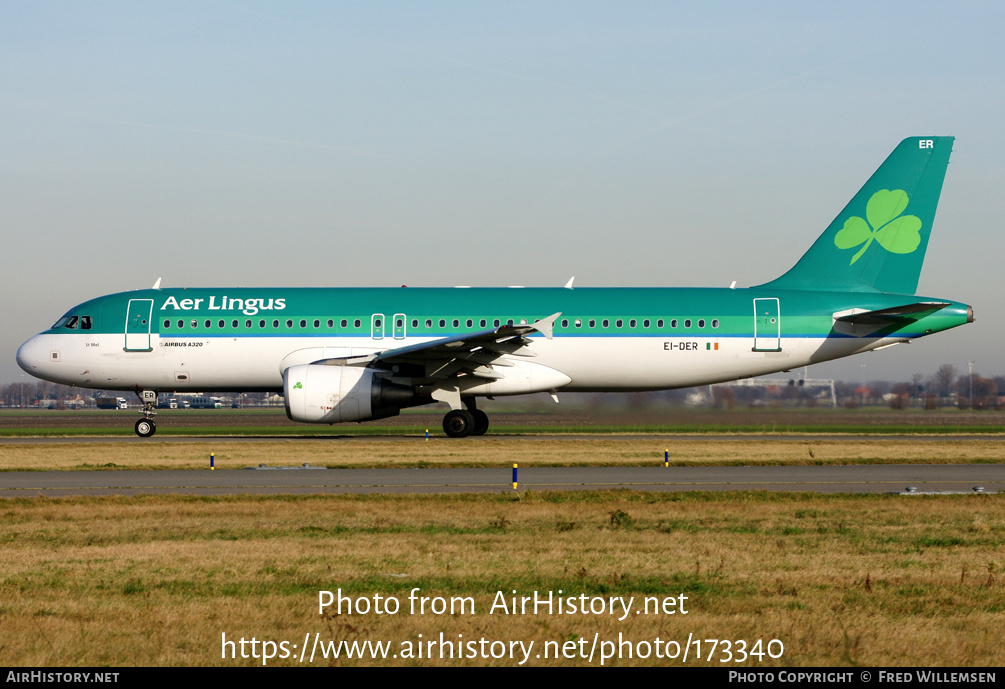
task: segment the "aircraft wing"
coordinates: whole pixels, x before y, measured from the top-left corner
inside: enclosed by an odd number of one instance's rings
[[[527,336],[538,331],[548,339],[552,338],[553,326],[560,312],[530,324],[503,325],[492,329],[438,339],[423,343],[363,355],[321,360],[313,363],[334,366],[357,366],[387,368],[400,365],[421,366],[423,371],[420,377],[432,382],[445,379],[462,373],[488,379],[497,379],[505,377],[492,366],[513,366],[501,357],[506,354],[524,357],[537,356],[526,348],[533,342]]]

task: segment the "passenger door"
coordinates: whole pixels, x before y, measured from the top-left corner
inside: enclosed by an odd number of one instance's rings
[[[778,298],[759,298],[753,300],[754,308],[754,340],[753,351],[781,351],[780,336],[780,307]]]
[[[125,327],[125,340],[124,347],[125,351],[152,351],[151,342],[151,322],[153,299],[131,299],[128,303]]]

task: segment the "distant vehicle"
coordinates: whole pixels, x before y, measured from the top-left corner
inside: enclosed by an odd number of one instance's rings
[[[217,409],[222,408],[222,403],[218,398],[206,397],[195,397],[190,400],[190,406],[194,409]]]
[[[125,398],[119,397],[100,397],[95,399],[96,407],[99,409],[128,409],[128,404]]]

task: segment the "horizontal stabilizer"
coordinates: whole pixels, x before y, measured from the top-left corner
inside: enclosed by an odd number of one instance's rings
[[[853,309],[834,313],[833,317],[835,321],[857,325],[874,325],[879,326],[898,323],[908,320],[917,320],[944,308],[951,304],[947,302],[919,302],[901,306],[869,311],[858,309]]]

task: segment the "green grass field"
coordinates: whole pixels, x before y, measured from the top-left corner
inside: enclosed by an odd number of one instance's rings
[[[965,411],[949,409],[927,411],[916,409],[895,411],[883,408],[836,409],[822,408],[772,408],[720,410],[682,408],[601,411],[578,408],[556,408],[543,411],[491,410],[490,435],[644,434],[649,435],[726,434],[806,434],[909,435],[1001,434],[1005,425],[1005,413],[993,411]],[[288,421],[282,409],[163,410],[156,416],[159,436],[206,436],[227,435],[302,437],[331,436],[421,436],[428,430],[432,436],[442,436],[442,411],[407,410],[399,416],[361,424],[311,425]],[[7,410],[0,410],[0,437],[95,436],[132,436],[137,410]]]
[[[398,654],[409,644],[431,639],[533,642],[534,653],[569,642],[629,642],[634,652],[651,651],[656,639],[686,643],[687,638],[729,640],[733,651],[778,639],[782,655],[726,659],[723,645],[710,663],[717,666],[1000,666],[1005,659],[1000,640],[1005,607],[1005,512],[1000,496],[825,496],[804,494],[603,492],[432,496],[162,497],[4,500],[0,505],[0,662],[4,665],[262,665],[262,659],[223,657],[222,637],[302,645],[305,637],[327,642],[388,642]],[[606,601],[613,597],[660,600],[685,596],[688,614],[567,614],[490,612],[501,595],[508,599],[538,592]],[[442,658],[315,658],[314,665],[517,665],[520,658]],[[355,600],[397,599],[398,614],[319,612],[319,591],[338,591]],[[530,657],[526,665],[600,665],[597,657]],[[681,665],[683,660],[628,657],[623,646],[621,658],[606,658],[606,665]],[[434,615],[435,600],[470,600],[471,607]],[[411,612],[408,600],[413,588],[431,604],[424,615]],[[268,664],[302,665],[295,654]],[[688,665],[706,665],[693,647]]]

